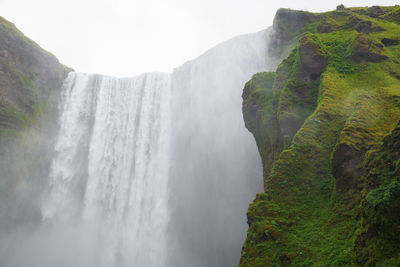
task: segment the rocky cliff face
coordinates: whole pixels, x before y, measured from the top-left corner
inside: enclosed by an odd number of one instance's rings
[[[0,130],[2,134],[9,133],[14,130],[18,130],[32,122],[39,113],[43,112],[50,103],[54,103],[54,95],[57,94],[69,69],[59,63],[55,57],[46,51],[42,49],[35,43],[22,34],[13,24],[0,17],[0,119]]]
[[[336,11],[318,14],[288,10],[279,10],[274,21],[274,40],[270,45],[270,53],[284,59],[274,73],[257,73],[246,85],[243,92],[243,113],[246,126],[255,137],[263,163],[265,192],[257,195],[247,212],[249,228],[247,238],[243,246],[240,266],[365,266],[394,266],[400,263],[400,177],[398,169],[400,158],[398,153],[400,109],[400,7],[347,8],[340,6]]]
[[[11,23],[0,17],[0,171],[0,219],[2,223],[0,234],[9,223],[11,225],[35,216],[36,212],[33,206],[39,196],[32,195],[35,187],[40,186],[45,176],[45,172],[50,156],[42,151],[52,151],[44,148],[51,147],[53,132],[56,126],[57,101],[63,81],[70,69],[60,64],[56,58],[25,36]],[[18,216],[23,216],[23,220],[17,220]]]

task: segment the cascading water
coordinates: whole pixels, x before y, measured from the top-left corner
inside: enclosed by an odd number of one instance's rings
[[[257,191],[262,191],[261,163],[253,137],[245,130],[241,109],[241,94],[244,84],[254,73],[269,70],[266,52],[268,31],[240,36],[223,43],[170,73],[150,73],[132,78],[120,78],[71,72],[64,83],[60,104],[59,131],[49,172],[48,187],[43,194],[40,225],[21,234],[20,241],[14,239],[6,249],[0,246],[0,255],[10,255],[0,266],[63,267],[163,267],[210,267],[237,265],[246,230],[245,210]]]
[[[169,116],[170,78],[169,74],[155,73],[128,79],[118,79],[104,76],[70,73],[65,83],[63,94],[59,137],[55,148],[56,152],[50,171],[50,192],[44,200],[42,213],[45,223],[71,223],[91,229],[88,237],[96,247],[94,257],[85,261],[93,266],[161,266],[165,260],[165,243],[164,236],[166,224],[168,167],[169,143]]]

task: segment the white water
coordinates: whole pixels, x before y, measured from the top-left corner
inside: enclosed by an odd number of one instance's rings
[[[254,139],[244,126],[241,108],[241,93],[245,83],[255,73],[269,69],[266,53],[267,31],[240,36],[223,43],[170,73],[150,73],[132,78],[120,78],[71,72],[64,84],[60,107],[59,129],[53,160],[49,170],[49,184],[43,195],[40,226],[35,230],[28,230],[21,241],[13,241],[8,250],[0,249],[0,255],[8,255],[1,266],[61,267],[205,267],[235,266],[238,262],[247,227],[245,214],[248,204],[262,187],[261,165]]]
[[[153,73],[129,79],[118,79],[104,76],[70,73],[65,83],[62,99],[62,113],[60,121],[61,128],[55,149],[56,153],[50,171],[50,191],[43,204],[42,212],[45,223],[73,223],[90,227],[92,242],[97,247],[92,259],[85,259],[97,266],[161,266],[165,259],[164,251],[167,202],[167,190],[169,143],[169,116],[170,78],[169,74]]]

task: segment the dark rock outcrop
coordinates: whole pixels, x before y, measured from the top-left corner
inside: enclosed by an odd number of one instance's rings
[[[342,3],[340,6],[339,4],[336,8],[336,11],[344,11],[345,9],[345,7]]]
[[[380,62],[387,59],[388,57],[382,53],[383,51],[382,46],[377,43],[376,43],[367,36],[364,34],[360,33],[357,37],[354,44],[354,51],[351,57],[354,61],[358,63],[369,62]]]
[[[363,9],[359,9],[355,11],[357,13],[361,15],[365,15],[373,18],[377,18],[387,13],[384,9],[379,6],[374,6],[367,8]]]
[[[398,39],[383,38],[381,41],[385,46],[392,46],[400,44],[400,40]]]
[[[376,18],[386,13],[384,11],[381,7],[377,6],[373,6],[367,10],[366,15],[370,16],[371,17]]]
[[[383,28],[373,23],[369,20],[364,20],[366,19],[361,18],[361,16],[352,16],[347,25],[345,25],[349,28],[355,29],[356,31],[360,33],[369,34],[372,32],[379,32],[384,30]]]
[[[301,28],[305,25],[312,22],[318,20],[318,17],[312,13],[303,11],[298,11],[287,9],[279,9],[276,14],[273,25],[273,36],[270,38],[269,51],[272,54],[276,53],[280,48],[280,46],[292,39]]]
[[[319,78],[324,69],[326,65],[326,61],[322,53],[321,49],[316,42],[314,42],[309,38],[304,38],[300,41],[299,54],[299,64],[300,70],[298,75],[298,79],[304,82],[310,82],[315,80]]]
[[[332,172],[336,180],[336,188],[338,191],[351,190],[356,190],[360,185],[360,178],[362,174],[362,166],[361,166],[365,152],[366,151],[356,149],[345,144],[340,144],[336,149],[333,154],[332,163]]]

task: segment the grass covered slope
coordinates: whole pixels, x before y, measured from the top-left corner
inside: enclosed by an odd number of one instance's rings
[[[299,11],[279,10],[274,21],[275,37],[270,45],[271,53],[285,58],[274,73],[258,73],[246,84],[243,94],[243,111],[246,127],[254,134],[262,160],[264,172],[265,193],[259,193],[247,211],[249,227],[246,240],[243,246],[240,266],[397,266],[400,262],[400,172],[397,167],[400,161],[398,142],[400,142],[400,82],[400,7],[347,8],[339,7],[336,11],[317,14]]]

